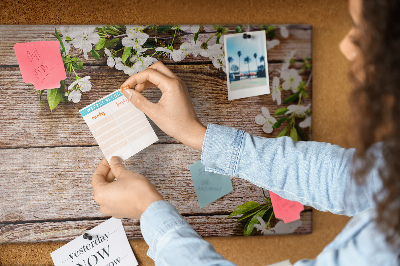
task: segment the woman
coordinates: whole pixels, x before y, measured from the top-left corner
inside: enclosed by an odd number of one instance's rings
[[[352,64],[351,77],[354,87],[351,103],[355,116],[353,124],[358,141],[356,149],[345,149],[325,143],[309,142],[293,142],[290,138],[266,139],[252,136],[242,131],[210,124],[206,129],[197,118],[184,83],[160,62],[131,77],[120,87],[125,96],[151,119],[166,133],[192,148],[202,151],[202,162],[208,170],[245,179],[290,200],[294,200],[321,210],[354,217],[332,243],[327,246],[315,260],[301,260],[294,265],[399,265],[400,245],[400,164],[395,163],[400,154],[400,118],[400,104],[395,101],[400,98],[400,44],[400,23],[397,18],[400,10],[400,1],[396,0],[350,0],[349,9],[354,25],[340,45],[341,51]],[[159,265],[233,265],[215,252],[212,246],[198,236],[172,205],[164,201],[147,178],[126,169],[117,157],[113,157],[109,165],[105,159],[100,163],[92,178],[95,199],[100,205],[100,209],[104,214],[113,216],[140,219],[142,233],[149,247],[148,255]],[[154,86],[158,87],[163,93],[159,103],[152,103],[142,96],[141,91]]]

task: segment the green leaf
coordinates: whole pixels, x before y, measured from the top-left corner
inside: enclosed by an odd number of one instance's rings
[[[287,126],[285,129],[278,134],[276,138],[280,137],[285,136],[288,130]]]
[[[244,229],[244,235],[246,236],[250,236],[252,233],[254,229],[254,225],[258,223],[259,223],[257,216],[262,217],[266,212],[266,210],[260,210],[257,214],[253,216],[253,217],[246,225]]]
[[[280,108],[275,111],[275,115],[280,116],[278,115],[283,115],[288,111],[287,107],[282,107]]]
[[[56,28],[55,27],[55,31],[56,37],[60,43],[60,44],[62,48],[62,54],[66,54],[65,46],[64,45],[60,37]]]
[[[264,205],[260,205],[260,206],[255,208],[249,212],[244,214],[239,218],[238,217],[238,221],[241,221],[253,216],[254,215],[260,210],[263,209]]]
[[[302,90],[302,96],[304,99],[308,99],[309,97],[309,96],[305,90]]]
[[[292,128],[291,133],[290,131],[290,136],[294,141],[298,141],[298,136],[296,128]]]
[[[44,90],[40,90],[39,93],[39,103],[41,106],[41,99],[43,91]]]
[[[101,37],[99,41],[95,46],[95,50],[99,50],[103,48],[105,44],[106,40],[104,37],[102,39]]]
[[[100,56],[93,48],[90,52],[90,53],[96,60],[100,60],[101,57]]]
[[[129,57],[131,53],[131,47],[125,47],[124,50],[122,57],[122,62],[125,63],[125,62]]]
[[[195,35],[194,33],[194,37],[195,45],[198,38],[199,34],[199,30]]]
[[[48,89],[47,92],[47,98],[49,106],[51,111],[55,109],[58,105],[64,96],[63,90],[64,92],[63,86],[59,87],[61,88]]]
[[[298,99],[300,92],[299,90],[298,92],[297,92],[284,100],[283,103],[285,104],[296,100],[297,99]]]
[[[237,207],[236,208],[228,217],[237,216],[235,215],[243,214],[252,210],[260,206],[257,202],[251,201],[249,201],[242,204]]]
[[[119,38],[115,38],[113,39],[107,40],[105,43],[104,47],[110,49],[114,47],[116,45],[117,45],[120,40]]]
[[[173,25],[160,25],[162,26],[157,26],[157,33],[163,33],[167,31],[172,29]]]
[[[237,25],[239,26],[236,26],[235,31],[235,33],[242,33],[242,29],[241,26]]]
[[[280,119],[271,127],[274,128],[279,128],[284,121],[288,120],[288,118],[286,117],[284,117]]]
[[[305,133],[301,127],[297,125],[295,125],[295,129],[296,128],[299,139],[300,140],[305,140],[303,141],[307,140]]]

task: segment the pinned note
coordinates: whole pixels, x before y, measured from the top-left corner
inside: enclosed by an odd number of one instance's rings
[[[205,171],[205,166],[199,161],[189,166],[195,190],[199,204],[200,208],[202,208],[207,205],[227,194],[233,190],[232,184],[230,176],[227,176],[215,173]]]
[[[289,223],[300,219],[300,213],[304,210],[304,206],[300,203],[294,201],[290,201],[283,198],[270,191],[271,192],[269,192],[274,212],[276,218],[281,219],[286,223]]]
[[[89,238],[82,235],[73,240],[50,254],[56,266],[74,266],[79,265],[83,266],[94,265],[98,266],[127,265],[139,265],[134,255],[125,233],[121,220],[113,218],[111,218],[92,229],[86,232],[85,236],[90,236]]]
[[[108,162],[112,156],[117,156],[125,160],[157,141],[159,140],[144,113],[138,109],[122,94],[119,89],[88,106],[80,110],[80,112],[100,147]]]
[[[36,90],[52,89],[60,87],[60,81],[66,79],[66,73],[60,51],[60,43],[57,41],[38,41],[40,42],[16,43],[14,46],[15,53],[17,58],[22,76],[25,83],[32,83]]]

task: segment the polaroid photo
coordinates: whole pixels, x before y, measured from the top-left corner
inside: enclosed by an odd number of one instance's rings
[[[224,41],[225,57],[227,69],[228,100],[231,100],[260,95],[268,94],[270,93],[268,72],[266,38],[264,31],[257,31],[255,32],[249,32],[227,35],[224,36]]]

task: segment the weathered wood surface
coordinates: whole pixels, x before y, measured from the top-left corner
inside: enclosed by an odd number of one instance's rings
[[[106,217],[100,217],[95,220],[63,221],[56,222],[50,221],[39,223],[9,224],[0,224],[0,243],[15,243],[53,241],[69,241],[82,234],[87,230],[96,226],[104,221]],[[236,236],[243,235],[242,225],[233,219],[227,218],[227,215],[215,215],[211,216],[183,216],[198,234],[204,237],[230,236]],[[142,238],[140,228],[140,224],[138,220],[131,220],[125,219],[122,220],[126,234],[129,239],[135,239]],[[312,213],[310,209],[302,212],[301,215],[302,225],[291,234],[306,234],[311,233],[312,223]]]
[[[78,111],[83,107],[116,90],[129,77],[122,72],[108,67],[104,59],[97,61],[90,57],[87,61],[74,48],[70,51],[84,61],[84,69],[79,73],[83,76],[91,75],[92,91],[84,95],[78,104],[68,103],[59,106],[51,113],[46,102],[39,106],[37,93],[31,85],[23,82],[13,48],[16,42],[55,40],[54,26],[2,25],[0,29],[0,100],[0,157],[6,158],[0,166],[0,243],[51,241],[62,241],[71,240],[89,227],[101,223],[105,218],[94,201],[90,179],[95,168],[103,156],[100,150]],[[234,191],[201,210],[198,205],[188,166],[200,159],[200,153],[182,145],[152,125],[161,141],[127,160],[127,167],[148,177],[167,200],[173,204],[202,236],[220,236],[243,235],[241,224],[225,218],[238,205],[249,200],[261,202],[263,197],[261,190],[248,182],[237,178],[232,179]],[[273,134],[266,134],[253,120],[261,111],[261,107],[266,105],[272,114],[278,107],[269,94],[232,101],[227,101],[226,75],[222,71],[216,70],[209,59],[199,56],[187,58],[177,64],[167,58],[159,58],[187,84],[197,114],[204,124],[212,123],[239,128],[257,136],[274,137],[281,131],[276,129]],[[288,52],[295,49],[296,63],[291,66],[300,69],[303,65],[300,61],[305,57],[311,57],[311,27],[307,25],[288,25],[289,37],[285,39],[278,33],[279,45],[268,52],[270,82],[278,73]],[[311,208],[307,206],[301,217],[303,224],[294,234],[311,233]],[[123,220],[129,238],[141,238],[138,221]],[[150,89],[143,94],[151,100],[156,101],[162,96],[157,89]],[[199,39],[205,39],[213,34],[213,26],[206,26]],[[307,81],[310,73],[306,72],[302,74],[303,81]],[[282,100],[288,96],[290,92],[282,92]],[[189,38],[190,34],[183,34],[182,39]],[[310,83],[308,94],[312,94]],[[168,33],[164,33],[162,37],[168,37]],[[310,97],[305,104],[312,102]]]
[[[97,145],[97,144],[78,110],[116,90],[129,77],[123,73],[107,66],[91,66],[85,68],[85,75],[91,76],[92,90],[84,95],[79,103],[62,103],[51,113],[44,97],[43,98],[44,104],[39,105],[37,92],[33,89],[33,85],[24,83],[18,67],[2,67],[0,73],[0,85],[2,97],[0,99],[0,117],[6,118],[0,120],[0,148],[59,146]],[[276,130],[271,134],[264,133],[261,126],[255,123],[254,117],[261,113],[261,107],[266,106],[272,114],[276,109],[285,105],[278,106],[272,99],[270,94],[230,101],[227,98],[226,75],[214,68],[212,64],[203,65],[169,65],[170,69],[175,73],[186,83],[199,119],[206,125],[210,123],[239,128],[251,134],[267,137],[275,137],[281,130]],[[164,133],[152,122],[153,127],[160,139],[158,143],[177,143],[177,141]],[[152,101],[157,101],[161,96],[161,92],[157,89],[149,89],[143,93]],[[271,78],[279,75],[282,63],[269,64],[269,74]],[[286,98],[291,92],[282,91],[282,99]],[[306,82],[309,73],[303,73],[302,77]],[[303,64],[297,63],[295,67],[300,68]],[[311,97],[304,102],[311,102]],[[311,95],[311,88],[308,93]]]

